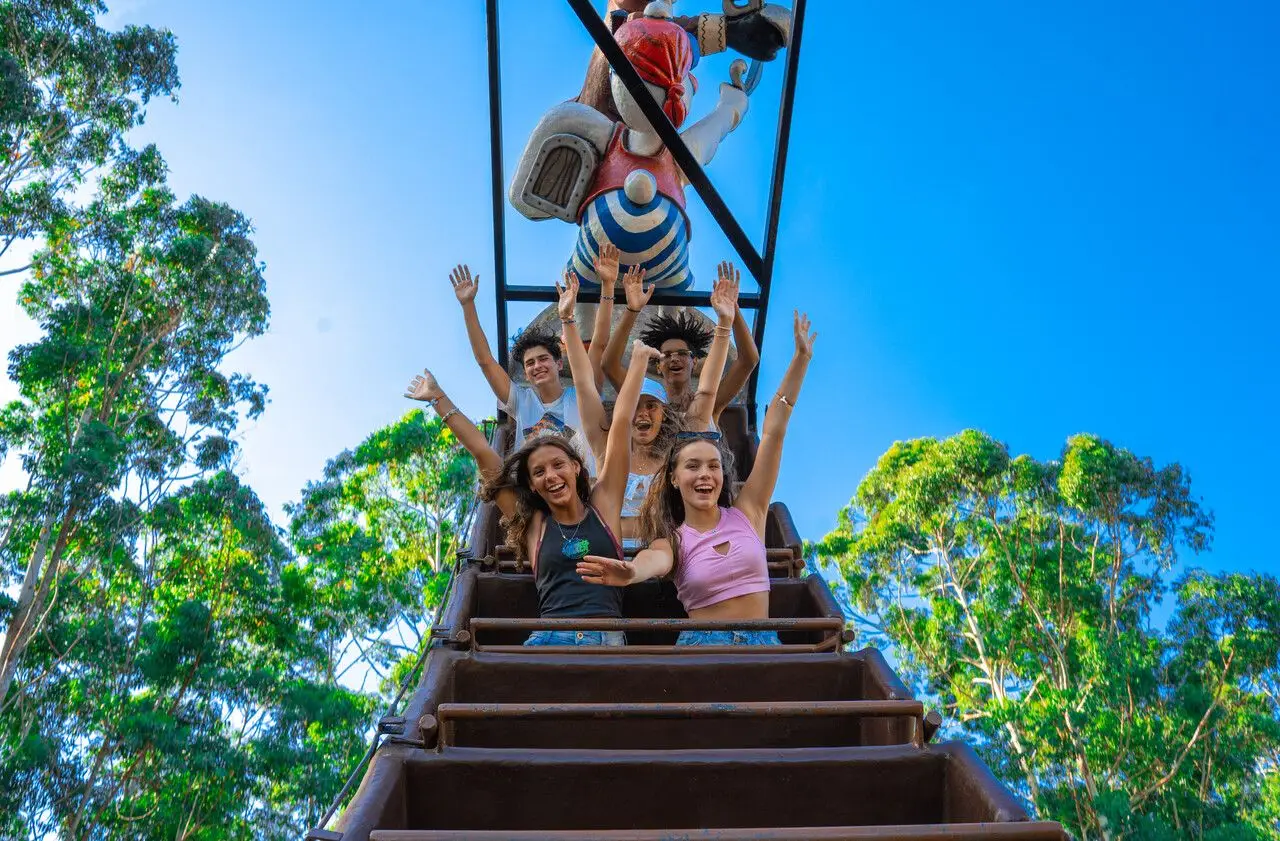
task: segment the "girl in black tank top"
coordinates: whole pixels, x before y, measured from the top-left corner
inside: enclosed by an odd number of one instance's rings
[[[626,378],[617,398],[597,481],[591,486],[583,459],[562,435],[549,434],[531,438],[503,462],[481,432],[453,406],[429,372],[412,380],[406,396],[431,402],[442,419],[474,457],[486,481],[482,494],[502,511],[508,542],[522,560],[533,563],[541,617],[621,617],[621,590],[583,580],[576,567],[589,554],[622,559],[622,550],[615,536],[621,532],[621,510],[629,468],[631,426],[646,368],[659,352],[636,341]],[[573,318],[578,280],[567,276],[558,306],[584,427],[589,416],[600,425],[599,415],[583,411],[585,403],[598,407],[600,400],[591,364]],[[623,644],[621,632],[572,632],[554,635],[539,631],[529,643]],[[612,259],[612,266],[597,265],[603,279],[617,276],[616,253],[602,252],[602,258]]]
[[[623,555],[616,537],[604,523],[593,506],[588,506],[585,517],[571,528],[543,517],[544,528],[535,557],[535,578],[539,601],[540,615],[544,617],[621,617],[622,592],[620,588],[588,583],[575,571],[580,558],[588,554],[621,559]]]

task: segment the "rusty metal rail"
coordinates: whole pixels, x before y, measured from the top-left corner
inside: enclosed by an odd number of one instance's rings
[[[470,643],[474,651],[513,653],[669,654],[782,653],[813,653],[839,650],[842,643],[851,641],[851,635],[844,627],[844,619],[832,617],[775,618],[744,620],[703,620],[668,618],[628,619],[606,618],[493,618],[475,617],[470,620],[470,631],[464,640],[455,635],[459,642]],[[824,638],[817,643],[772,645],[704,646],[651,645],[603,646],[557,646],[487,645],[479,643],[480,631],[538,631],[542,630],[566,632],[627,631],[641,632],[698,630],[719,631],[738,630],[742,631],[825,632]]]
[[[527,841],[669,841],[676,839],[683,841],[1066,841],[1061,827],[1058,823],[1022,821],[1005,823],[975,823],[826,827],[600,830],[538,831],[394,830],[375,830],[370,836],[371,841]]]
[[[771,578],[784,577],[802,577],[806,567],[804,559],[796,557],[790,548],[771,548],[766,550],[767,566]],[[530,573],[531,569],[529,564],[516,560],[514,550],[508,544],[501,544],[496,547],[492,566],[497,572],[524,574]],[[624,551],[624,557],[630,559],[638,553],[639,549],[627,547]]]
[[[438,747],[442,749],[457,744],[455,721],[504,719],[527,720],[723,719],[746,718],[911,718],[913,722],[912,744],[922,748],[925,741],[924,704],[917,700],[854,700],[815,702],[802,701],[768,702],[705,703],[694,702],[529,704],[483,704],[443,703],[438,706],[435,717],[438,729]],[[430,722],[423,722],[423,730],[430,728]]]

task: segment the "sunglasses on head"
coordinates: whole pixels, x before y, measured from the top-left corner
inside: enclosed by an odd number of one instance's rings
[[[720,441],[723,435],[717,431],[709,430],[707,431],[685,431],[677,432],[676,436],[677,440],[687,440],[702,439],[710,441]]]

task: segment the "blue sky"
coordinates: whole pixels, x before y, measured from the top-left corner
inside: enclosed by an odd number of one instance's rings
[[[1075,432],[1095,432],[1161,463],[1180,460],[1217,518],[1217,545],[1204,566],[1280,571],[1257,532],[1274,521],[1280,298],[1280,61],[1273,50],[1280,6],[1263,2],[912,3],[811,1],[806,30],[761,387],[769,395],[790,356],[790,310],[808,309],[822,337],[789,438],[779,491],[807,538],[821,537],[877,457],[895,440],[980,427],[1020,452],[1051,459]],[[239,350],[233,362],[272,387],[266,416],[244,431],[241,470],[276,513],[333,455],[406,410],[402,384],[426,364],[473,417],[492,412],[492,397],[471,361],[446,270],[464,260],[482,275],[481,308],[493,337],[483,3],[392,3],[252,2],[131,2],[114,4],[109,23],[141,22],[173,28],[180,44],[181,104],[157,103],[134,141],[159,143],[176,189],[226,201],[253,217],[274,308],[271,333]],[[590,46],[566,3],[505,0],[502,5],[507,175],[540,113],[579,90]],[[742,127],[726,140],[708,171],[749,234],[761,243],[781,71],[770,66]],[[508,212],[510,280],[550,283],[572,246],[574,229],[560,222],[531,223]],[[695,272],[704,279],[730,250],[692,192]],[[709,109],[728,59],[705,60],[694,117]],[[32,335],[5,294],[0,315],[4,347]],[[679,0],[686,14],[719,5]],[[512,314],[517,326],[537,310],[531,305]]]

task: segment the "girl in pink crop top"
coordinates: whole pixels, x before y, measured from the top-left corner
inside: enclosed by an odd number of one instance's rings
[[[696,531],[687,522],[679,526],[680,561],[675,566],[674,581],[679,599],[688,613],[743,595],[768,591],[770,587],[767,568],[765,544],[745,514],[737,508],[719,508],[721,522],[705,533]],[[722,547],[723,553],[715,547]]]
[[[733,493],[732,457],[718,432],[681,432],[652,482],[640,514],[641,533],[650,546],[629,563],[588,554],[576,568],[587,582],[619,586],[673,573],[678,595],[691,619],[744,620],[767,619],[769,584],[764,543],[765,523],[780,464],[783,439],[810,360],[816,334],[810,334],[808,318],[796,312],[794,323],[795,353],[777,393],[768,405],[753,470],[736,498]],[[679,644],[777,643],[774,632],[748,631],[683,632]]]

